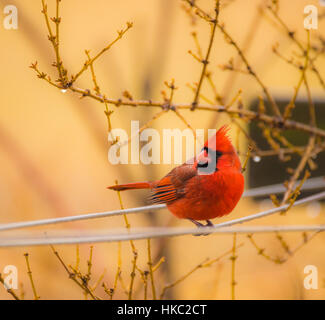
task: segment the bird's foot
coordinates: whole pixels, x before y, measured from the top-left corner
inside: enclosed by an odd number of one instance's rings
[[[210,220],[206,220],[207,224],[204,226],[209,227],[213,227],[214,225]]]
[[[213,224],[210,220],[206,220],[207,224],[203,224],[195,220],[192,219],[188,219],[192,222],[199,228],[206,228],[214,226]],[[194,236],[206,236],[212,233],[210,232],[205,232],[198,234],[194,234]]]

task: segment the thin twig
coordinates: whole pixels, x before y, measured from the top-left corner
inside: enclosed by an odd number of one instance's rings
[[[86,61],[80,71],[74,76],[72,76],[71,83],[70,85],[74,83],[83,73],[83,72],[87,70],[89,66],[93,64],[98,58],[112,47],[117,41],[121,39],[126,32],[131,28],[133,27],[133,23],[131,22],[127,22],[127,26],[123,29],[119,31],[118,30],[118,35],[115,39],[99,52],[92,58],[87,60]]]
[[[132,301],[133,287],[136,274],[135,272],[137,268],[137,264],[138,252],[134,243],[133,240],[130,240],[130,244],[132,251],[133,255],[132,266],[132,270],[130,276],[130,281],[128,293],[128,299]],[[130,224],[128,220],[127,215],[123,214],[125,215],[123,215],[127,231],[130,232],[130,228],[131,228]],[[124,208],[120,192],[118,190],[117,192],[120,204],[121,210],[125,209]],[[117,184],[118,184],[117,180],[116,183]]]
[[[230,258],[232,267],[231,268],[231,296],[232,300],[235,300],[235,287],[237,284],[237,282],[235,280],[235,271],[236,261],[238,257],[236,255],[236,245],[237,235],[235,232],[233,235],[233,240],[232,255]]]
[[[32,290],[34,295],[34,300],[39,300],[40,298],[37,293],[36,289],[32,275],[32,273],[29,261],[29,255],[30,254],[26,253],[24,255],[26,261],[27,269],[27,273],[30,280],[31,286],[32,286]]]
[[[152,294],[153,300],[156,300],[156,291],[154,277],[152,261],[151,254],[151,240],[149,239],[147,239],[147,243],[148,257],[148,263],[150,278],[151,282]]]
[[[295,32],[292,31],[280,17],[278,14],[277,10],[276,10],[271,6],[267,6],[267,8],[273,15],[285,31],[289,38],[293,40],[303,53],[305,53],[305,49],[303,45],[297,38]],[[313,61],[311,59],[310,64],[311,70],[315,73],[320,83],[325,90],[325,82],[321,76]]]
[[[219,261],[226,256],[232,253],[233,249],[227,251],[220,256],[216,258],[212,259],[207,258],[193,268],[181,277],[169,284],[164,286],[162,290],[160,295],[160,299],[163,299],[167,290],[177,285],[185,280],[192,274],[199,269],[209,267],[213,264]],[[244,244],[241,244],[236,247],[238,248],[240,247]]]
[[[11,288],[7,288],[6,283],[5,285],[5,281],[0,272],[0,283],[2,283],[7,292],[16,300],[20,300],[20,299]]]
[[[96,300],[100,300],[100,298],[94,295],[92,291],[84,281],[81,282],[77,280],[75,272],[71,272],[68,267],[63,260],[56,249],[55,249],[53,245],[50,244],[50,246],[54,254],[57,258],[67,273],[70,279],[76,283],[81,289],[92,297],[92,299]]]
[[[215,37],[215,33],[218,22],[219,11],[220,1],[216,0],[215,11],[215,15],[214,19],[210,19],[210,23],[212,23],[210,38],[208,48],[204,59],[201,61],[203,65],[200,77],[192,104],[192,106],[191,111],[195,110],[196,106],[197,106],[203,81],[206,76],[206,69],[209,62],[209,59],[213,43]]]

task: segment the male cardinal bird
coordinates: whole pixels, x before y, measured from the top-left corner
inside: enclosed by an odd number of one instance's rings
[[[142,182],[111,186],[107,188],[118,191],[133,189],[152,189],[152,194],[150,200],[154,203],[165,203],[170,211],[178,218],[188,219],[194,223],[199,227],[213,226],[211,219],[229,214],[234,208],[240,199],[244,189],[244,178],[241,172],[241,166],[239,158],[227,134],[228,126],[223,126],[218,130],[214,136],[207,140],[199,154],[194,158],[175,168],[160,180],[151,182]],[[207,224],[202,224],[196,220],[206,220]]]

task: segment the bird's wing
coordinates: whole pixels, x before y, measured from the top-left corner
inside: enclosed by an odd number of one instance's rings
[[[153,188],[151,196],[149,197],[149,201],[153,203],[170,203],[184,196],[185,192],[185,187],[189,179],[193,178],[197,175],[197,171],[193,165],[194,164],[185,164],[175,168],[163,178],[156,183]]]

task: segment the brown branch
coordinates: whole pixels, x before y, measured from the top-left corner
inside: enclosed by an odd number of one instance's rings
[[[219,261],[226,256],[232,253],[233,252],[233,248],[227,251],[217,258],[213,259],[205,259],[200,263],[193,268],[180,278],[169,284],[164,286],[162,290],[160,295],[160,299],[164,299],[163,298],[167,290],[177,285],[186,279],[192,274],[199,269],[209,267],[213,264]],[[243,244],[239,244],[236,248],[240,248]]]
[[[282,27],[285,31],[289,38],[299,47],[301,51],[305,54],[305,49],[303,45],[297,38],[294,31],[290,30],[289,28],[285,23],[280,17],[278,14],[277,10],[276,10],[271,6],[267,6],[267,8],[272,14]],[[310,66],[311,70],[315,73],[320,83],[325,90],[325,83],[323,79],[315,65],[313,60],[310,61]]]
[[[199,96],[203,81],[206,76],[206,69],[209,62],[209,59],[213,43],[215,37],[215,33],[218,22],[219,10],[219,4],[220,4],[219,0],[216,0],[215,12],[215,16],[213,20],[212,18],[209,22],[213,24],[212,25],[209,43],[207,51],[204,59],[201,61],[203,65],[200,77],[194,99],[192,103],[192,107],[191,110],[194,111],[198,103]],[[187,1],[190,2],[192,1]]]
[[[225,29],[223,25],[219,24],[217,26],[226,37],[229,41],[230,44],[234,47],[244,63],[250,75],[252,75],[261,87],[267,98],[272,108],[275,115],[281,118],[281,114],[278,106],[270,93],[268,89],[257,74],[249,63],[243,52],[227,31]]]
[[[302,131],[325,138],[325,130],[296,121],[287,119],[285,122],[279,117],[262,114],[249,110],[234,108],[229,109],[224,106],[218,105],[204,105],[198,104],[195,109],[222,113],[223,112],[249,120],[261,122],[267,124],[271,127],[276,127],[284,129],[293,129]],[[104,96],[98,96],[94,94],[88,89],[83,89],[73,86],[72,86],[67,89],[80,94],[84,97],[89,97],[101,102],[106,102],[117,107],[121,106],[144,107],[159,107],[165,110],[166,106],[166,102],[161,102],[149,100],[137,100],[113,99],[109,99]],[[182,104],[174,104],[171,106],[179,109],[191,109],[192,105],[184,103]],[[41,78],[47,80],[46,78]]]
[[[236,237],[236,233],[234,233],[233,236],[233,242],[232,255],[230,258],[232,267],[231,268],[231,294],[232,300],[235,300],[235,287],[237,284],[235,280],[235,271],[236,261],[238,257],[237,255],[236,257],[236,242],[237,238]]]
[[[133,24],[132,22],[127,22],[127,24],[126,28],[119,31],[118,32],[118,36],[110,43],[93,57],[93,58],[86,60],[83,66],[78,73],[74,76],[72,76],[71,81],[69,85],[73,84],[83,73],[83,72],[87,70],[89,66],[95,62],[98,58],[112,47],[117,41],[121,39],[126,32],[131,28],[132,28]]]
[[[73,271],[75,272],[71,272],[68,267],[63,260],[56,249],[55,250],[54,246],[50,245],[51,248],[54,254],[57,258],[67,273],[70,279],[78,285],[81,289],[92,297],[92,299],[96,300],[100,300],[100,298],[94,295],[92,291],[85,282],[86,281],[78,281],[78,279],[76,277],[76,270]]]
[[[267,260],[268,260],[277,264],[281,264],[285,262],[286,261],[284,258],[278,257],[272,257],[265,252],[265,248],[263,248],[259,247],[255,240],[253,238],[253,234],[248,234],[247,236],[257,251],[258,255],[260,255]]]
[[[133,255],[132,266],[132,270],[130,276],[130,282],[128,292],[128,299],[131,300],[132,300],[133,289],[135,277],[136,275],[135,271],[140,268],[137,266],[138,252],[133,240],[131,240],[129,241]],[[126,214],[123,215],[124,219],[126,228],[129,233],[130,231],[131,226],[129,222]],[[118,198],[120,203],[120,207],[123,211],[124,208],[120,192],[118,190],[117,192]],[[117,184],[118,184],[117,180],[116,183]]]
[[[270,93],[268,89],[264,84],[256,73],[252,68],[245,56],[243,52],[227,31],[225,30],[224,26],[217,21],[216,26],[218,27],[228,40],[231,45],[233,45],[239,55],[246,66],[247,70],[256,80],[262,88],[268,100],[269,101],[274,113],[276,116],[281,117],[281,114],[279,108]],[[208,14],[198,6],[195,2],[188,0],[187,1],[188,3],[197,10],[197,14],[201,15],[203,18],[207,20],[207,21],[212,20],[209,14]]]
[[[150,278],[151,281],[152,295],[153,300],[156,300],[156,288],[154,278],[153,267],[151,253],[151,239],[147,239],[147,243],[148,259],[148,263]]]
[[[287,185],[287,189],[283,197],[281,205],[283,205],[288,200],[294,186],[297,180],[300,176],[308,161],[312,153],[315,143],[315,136],[310,136],[309,141],[304,153],[299,163],[289,181]]]
[[[118,260],[117,258],[118,263],[117,270],[116,272],[114,281],[113,286],[112,288],[108,289],[105,283],[102,284],[103,287],[105,292],[109,295],[110,299],[111,300],[112,300],[114,295],[116,292],[118,280],[121,279],[121,269],[122,265],[121,252],[121,242],[118,242]]]
[[[32,288],[32,289],[34,296],[34,300],[39,300],[40,298],[37,293],[36,289],[32,275],[32,273],[29,261],[29,255],[30,254],[26,253],[24,255],[26,261],[27,271],[28,277],[29,277]]]
[[[0,272],[0,283],[2,283],[2,284],[8,293],[16,300],[20,300],[20,299],[11,288],[7,288],[5,282],[4,278],[2,276]]]
[[[55,54],[56,58],[56,62],[52,64],[54,65],[53,66],[57,68],[59,76],[58,82],[59,82],[61,87],[65,87],[66,86],[67,78],[67,72],[63,65],[60,55],[59,48],[59,25],[61,21],[61,17],[59,17],[59,4],[61,0],[56,0],[56,17],[50,19],[56,24],[56,32],[55,36],[51,28],[47,8],[47,4],[46,6],[45,0],[42,0],[42,12],[44,16],[46,24],[49,34],[48,38],[49,40],[52,44]]]
[[[299,90],[305,78],[305,75],[309,60],[310,40],[310,33],[308,29],[307,32],[307,47],[305,51],[304,49],[305,61],[304,65],[301,71],[301,75],[299,79],[298,83],[296,87],[292,98],[287,106],[286,106],[283,117],[285,119],[289,118],[293,109],[295,108],[295,104],[297,96],[298,96]]]

